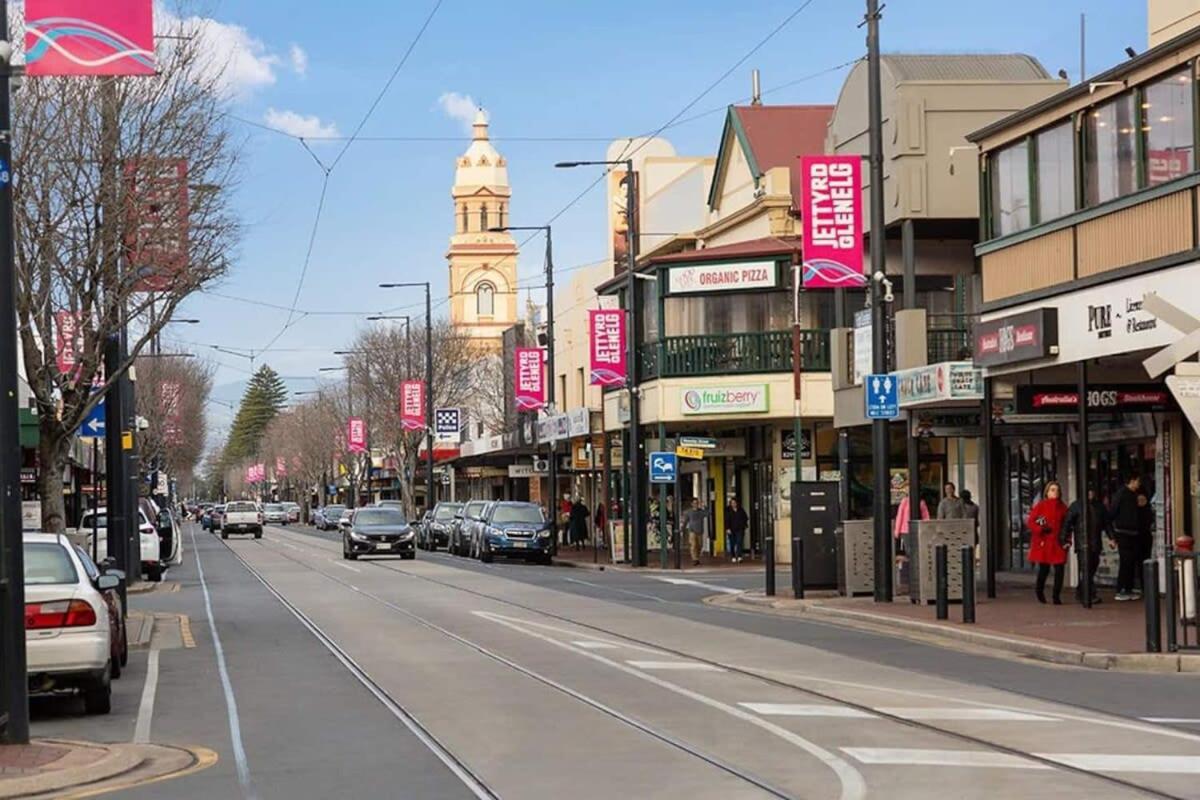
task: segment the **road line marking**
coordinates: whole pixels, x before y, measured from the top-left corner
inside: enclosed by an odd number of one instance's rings
[[[242,738],[238,710],[221,641],[217,629],[211,603],[211,599],[202,564],[202,559],[195,540],[194,529],[190,531],[197,570],[201,585],[206,613],[217,661],[228,716],[231,742],[239,780],[246,800],[257,800],[258,796],[252,784],[247,758]]]
[[[624,589],[572,578],[564,578],[565,581],[600,589],[629,595],[662,603],[672,602],[663,598],[648,594]]]
[[[1200,718],[1184,718],[1162,717],[1141,717],[1143,721],[1154,723],[1165,724],[1195,725],[1200,724]]]
[[[727,671],[714,665],[698,662],[670,661],[648,661],[630,660],[625,662],[629,665],[638,669],[672,671],[693,671],[724,672]]]
[[[1028,722],[1060,722],[1059,718],[1053,716],[995,708],[937,708],[915,707],[877,707],[880,713],[917,721],[1005,721]]]
[[[670,584],[681,586],[697,587],[720,593],[729,594],[744,594],[743,590],[703,582],[691,579],[657,576],[650,576],[656,580]]]
[[[150,740],[150,734],[159,673],[159,661],[160,649],[152,648],[149,653],[147,665],[147,672],[139,705],[133,739],[134,744],[147,744]]]
[[[853,707],[814,704],[776,703],[739,702],[738,705],[756,713],[766,716],[784,716],[879,719],[874,715]]]
[[[188,615],[179,613],[178,617],[180,628],[182,642],[185,648],[195,648],[196,644],[190,626],[190,619]]]
[[[843,747],[842,751],[864,764],[982,768],[1000,768],[1034,770],[1050,770],[1049,766],[1016,756],[999,752],[909,748]],[[1052,756],[1040,756],[1046,758],[1055,758]]]
[[[329,559],[329,562],[335,565],[343,568],[357,573],[361,573],[361,570],[357,568],[344,563],[341,561],[334,559]]]
[[[1037,754],[1042,758],[1048,759],[1081,769],[1095,772],[1114,773],[1147,773],[1200,774],[1200,757],[1183,755],[1126,755],[1099,753],[1073,754],[1068,753],[1057,754]]]
[[[511,622],[570,636],[578,636],[579,632],[562,627],[514,617],[507,616],[493,612],[488,612],[491,616]],[[670,654],[660,649],[656,649],[631,642],[613,642],[621,648],[660,657],[669,657]]]
[[[762,719],[749,712],[636,669],[598,654],[571,645],[535,631],[525,629],[497,614],[477,610],[472,613],[523,634],[546,642],[552,645],[578,654],[715,709],[767,731],[813,756],[835,773],[841,785],[840,800],[860,800],[868,795],[864,776],[851,764],[837,754],[783,727]]]
[[[619,645],[611,643],[599,641],[586,641],[575,641],[571,643],[576,646],[590,650],[609,649],[617,649]]]

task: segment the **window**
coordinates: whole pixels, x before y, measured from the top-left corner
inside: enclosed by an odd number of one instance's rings
[[[78,576],[69,554],[65,547],[58,543],[28,543],[24,545],[24,583],[28,586],[39,585],[70,584],[78,581]]]
[[[481,283],[476,287],[477,313],[480,316],[493,316],[495,312],[495,287],[489,283]]]
[[[1127,94],[1095,108],[1086,115],[1084,126],[1085,180],[1085,198],[1087,206],[1093,206],[1133,192],[1138,188],[1136,159],[1135,112],[1133,94]]]
[[[460,232],[466,233],[468,229],[468,208],[466,203],[460,204],[460,213],[461,217],[460,226]]]
[[[480,206],[480,232],[485,232],[489,229],[488,218],[488,205],[485,203]]]
[[[499,217],[498,222],[498,227],[505,227],[507,224],[507,218],[506,205],[502,203],[499,207],[498,216]]]
[[[1192,81],[1189,71],[1185,70],[1171,75],[1146,87],[1143,99],[1143,132],[1145,137],[1146,177],[1147,185],[1154,186],[1188,174],[1195,169],[1194,159]]]
[[[791,325],[792,303],[790,293],[775,291],[754,294],[738,293],[703,295],[679,295],[666,297],[664,308],[664,335],[668,336],[763,332],[789,329]]]
[[[1072,123],[1068,121],[1040,133],[1036,137],[1038,222],[1052,220],[1076,211],[1075,185],[1075,142]]]
[[[1031,223],[1029,167],[1029,146],[1027,140],[998,151],[992,158],[992,199],[993,235],[1000,236],[1013,233],[1029,227]]]

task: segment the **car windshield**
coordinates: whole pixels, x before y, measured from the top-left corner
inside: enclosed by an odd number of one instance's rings
[[[440,504],[435,510],[434,515],[434,519],[439,520],[448,520],[454,518],[455,514],[463,508],[460,504]]]
[[[282,505],[274,504],[269,504],[265,506],[265,512],[271,512],[276,513],[281,512],[285,509]]]
[[[513,523],[521,523],[540,524],[545,521],[541,508],[533,505],[526,505],[514,506],[502,505],[496,507],[492,514],[491,521],[498,524]]]
[[[478,517],[486,505],[484,502],[472,502],[467,504],[464,511],[464,515],[470,517]]]
[[[325,516],[340,516],[345,512],[345,508],[341,506],[328,506],[325,510]]]
[[[398,509],[388,508],[376,508],[374,509],[364,509],[357,512],[354,518],[354,524],[367,526],[382,525],[406,525],[405,515]]]
[[[255,505],[253,503],[245,502],[240,502],[238,503],[231,503],[226,507],[226,511],[230,513],[249,512],[253,512],[257,510]]]
[[[66,549],[60,543],[28,543],[24,545],[24,580],[26,585],[49,585],[78,583],[78,577],[75,567]]]

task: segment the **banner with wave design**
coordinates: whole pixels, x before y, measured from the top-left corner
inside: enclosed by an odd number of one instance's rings
[[[27,75],[34,76],[143,76],[156,74],[154,50],[152,0],[26,0],[26,29],[25,42]]]

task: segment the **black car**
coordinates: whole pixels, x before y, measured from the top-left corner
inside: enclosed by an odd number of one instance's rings
[[[520,558],[544,564],[551,564],[552,522],[547,519],[540,505],[527,502],[499,501],[490,503],[482,520],[476,528],[471,541],[472,554],[485,563],[490,563],[496,555]]]
[[[431,512],[427,513],[421,529],[418,535],[418,546],[424,549],[434,551],[449,544],[451,529],[457,515],[463,508],[465,504],[450,502],[439,502]]]
[[[407,559],[415,558],[414,530],[407,521],[402,511],[390,508],[369,507],[356,510],[351,520],[342,530],[343,558],[347,560],[355,560],[361,555],[384,555],[398,554]]]
[[[479,500],[472,500],[465,504],[462,510],[456,513],[454,523],[450,530],[448,546],[448,551],[454,555],[465,556],[469,554],[474,531],[481,521],[482,515],[491,501]]]

